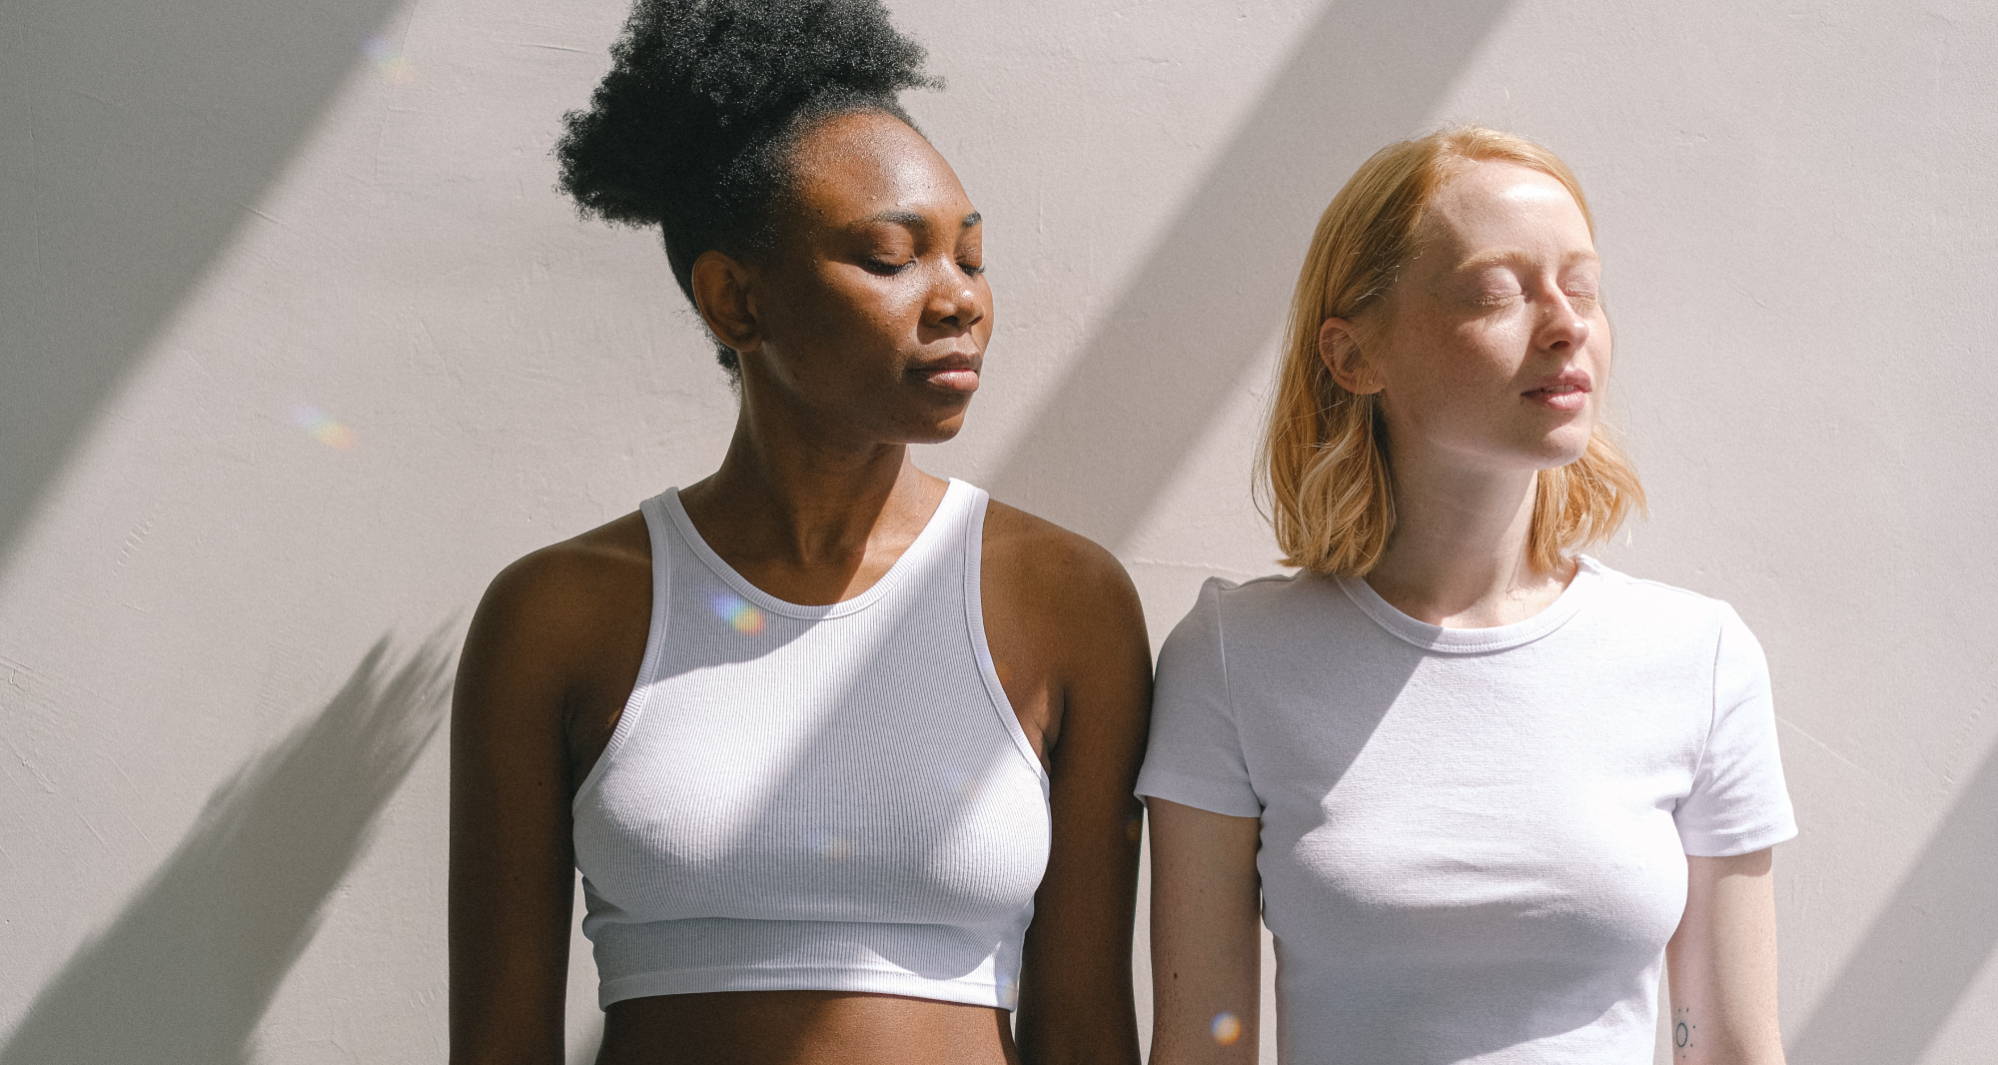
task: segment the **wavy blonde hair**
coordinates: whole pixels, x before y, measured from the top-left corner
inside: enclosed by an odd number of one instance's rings
[[[1570,191],[1594,236],[1593,220],[1578,181],[1568,167],[1548,149],[1510,133],[1466,125],[1386,146],[1364,162],[1330,203],[1319,220],[1295,289],[1264,442],[1256,495],[1273,525],[1284,563],[1322,574],[1362,576],[1378,564],[1396,520],[1379,394],[1356,395],[1339,385],[1319,356],[1320,325],[1329,317],[1353,318],[1380,302],[1415,251],[1415,234],[1437,189],[1474,162],[1492,160],[1516,163],[1552,176]],[[1645,498],[1638,478],[1599,417],[1583,455],[1571,464],[1539,471],[1528,548],[1532,565],[1547,572],[1559,569],[1570,551],[1608,538]]]

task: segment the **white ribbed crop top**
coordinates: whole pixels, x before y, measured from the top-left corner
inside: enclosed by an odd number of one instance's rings
[[[954,479],[925,528],[877,583],[835,605],[805,606],[775,598],[746,581],[702,541],[672,488],[644,503],[654,581],[650,629],[641,670],[610,741],[573,799],[574,847],[586,897],[585,933],[593,941],[601,1006],[634,997],[729,990],[819,989],[876,992],[1014,1009],[1022,943],[1050,844],[1048,780],[995,674],[982,623],[979,577],[985,492]]]

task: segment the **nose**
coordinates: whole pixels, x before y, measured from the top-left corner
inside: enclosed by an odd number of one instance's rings
[[[1563,294],[1557,294],[1547,302],[1550,309],[1541,329],[1541,344],[1550,351],[1570,351],[1582,347],[1590,337],[1592,327],[1590,319],[1578,310],[1572,301]]]
[[[986,313],[982,292],[974,277],[952,261],[939,271],[926,308],[926,317],[935,327],[955,331],[965,330],[982,320]]]

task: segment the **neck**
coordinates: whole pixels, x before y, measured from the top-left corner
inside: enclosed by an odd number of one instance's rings
[[[807,420],[787,415],[759,417],[751,404],[745,401],[725,459],[715,473],[681,492],[682,503],[704,526],[735,547],[731,553],[804,565],[841,562],[864,554],[871,536],[884,523],[929,512],[939,481],[912,465],[905,444],[843,441],[815,432]]]
[[[1436,461],[1391,462],[1395,524],[1383,556],[1366,578],[1375,591],[1403,612],[1433,624],[1456,623],[1471,627],[1503,625],[1529,617],[1557,597],[1572,574],[1543,572],[1533,567],[1529,550],[1536,481],[1535,471],[1478,469]]]

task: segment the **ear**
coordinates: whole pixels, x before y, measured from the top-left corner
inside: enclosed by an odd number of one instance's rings
[[[1384,383],[1362,352],[1357,326],[1350,319],[1329,316],[1321,324],[1318,334],[1318,354],[1336,383],[1348,391],[1358,395],[1377,393],[1383,389]]]
[[[695,307],[709,330],[725,345],[740,354],[751,353],[759,347],[761,339],[750,271],[740,262],[718,250],[709,250],[698,256],[690,271]]]

